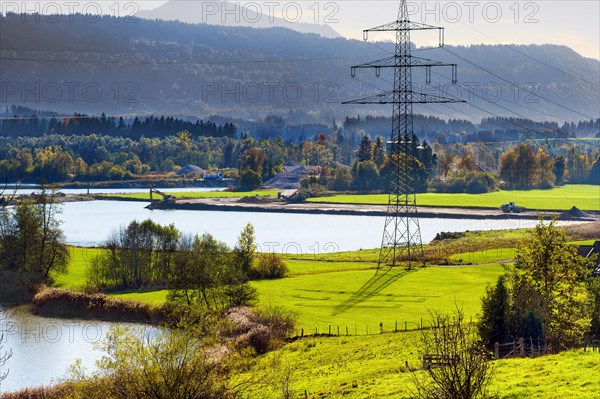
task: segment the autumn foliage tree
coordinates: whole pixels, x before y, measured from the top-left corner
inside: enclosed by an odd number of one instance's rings
[[[536,188],[552,188],[556,182],[556,176],[554,170],[555,162],[547,153],[540,148],[536,153],[531,146],[524,144],[520,145],[508,151],[501,156],[500,163],[500,177],[509,188],[527,189]]]

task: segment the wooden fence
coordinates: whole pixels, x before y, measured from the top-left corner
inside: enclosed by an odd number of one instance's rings
[[[546,354],[548,349],[546,338],[530,338],[520,338],[514,341],[505,343],[495,343],[494,358],[498,359],[514,357],[532,357],[544,355]],[[585,341],[580,347],[585,351],[600,351],[600,339],[591,338]]]
[[[531,357],[544,355],[547,350],[547,343],[545,338],[532,338],[534,337],[524,338],[522,337],[517,340],[505,343],[495,343],[494,357],[497,359],[513,357]]]

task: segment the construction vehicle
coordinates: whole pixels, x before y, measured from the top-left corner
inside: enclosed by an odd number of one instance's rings
[[[170,194],[167,194],[158,190],[154,189],[150,189],[150,200],[151,202],[150,207],[152,208],[156,208],[157,206],[170,204],[174,204],[176,201],[176,197]],[[160,200],[156,200],[155,202],[153,194],[157,194],[161,196],[163,198]]]
[[[504,213],[520,213],[526,210],[526,208],[516,205],[515,202],[510,202],[506,204],[502,204],[500,208]]]
[[[223,173],[220,171],[216,171],[218,172],[211,174],[207,174],[203,176],[204,180],[222,180],[223,178]]]

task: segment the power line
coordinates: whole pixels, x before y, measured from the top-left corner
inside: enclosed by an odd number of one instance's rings
[[[372,56],[372,54],[363,54],[361,55],[349,56],[319,57],[287,59],[253,60],[227,61],[211,61],[203,60],[181,61],[134,60],[61,60],[37,58],[12,58],[0,57],[0,61],[21,61],[25,62],[29,61],[40,62],[65,63],[90,64],[114,64],[153,65],[223,65],[238,64],[261,63],[280,63],[295,62],[318,61],[338,59],[344,59],[355,58],[365,56]]]
[[[221,48],[221,49],[212,47],[210,48],[196,48],[164,50],[133,50],[129,49],[123,50],[101,50],[79,49],[62,49],[38,48],[0,47],[0,51],[4,50],[9,51],[29,51],[58,52],[100,53],[118,53],[135,54],[170,53],[181,52],[185,53],[204,52],[210,52],[216,50],[221,50],[231,52],[257,51],[262,50],[289,50],[289,47],[282,46],[278,47],[246,48]],[[350,45],[350,41],[343,43],[333,43],[314,45],[293,46],[295,49],[300,48],[307,48],[326,47]],[[192,47],[195,43],[191,43]]]
[[[594,119],[594,117],[588,115],[580,112],[556,102],[538,94],[526,89],[515,83],[510,81],[494,72],[488,70],[461,56],[446,48],[444,50],[465,62],[466,62],[487,73],[507,83],[512,86],[516,86],[516,87],[529,93],[534,96],[553,104],[561,108],[585,117],[589,119]]]
[[[577,114],[583,116],[588,119],[594,119],[594,117],[587,115],[542,96],[516,84],[516,87],[529,93],[541,99],[557,106],[564,109]],[[515,86],[515,83],[508,80],[499,75],[480,66],[453,52],[446,47],[441,47],[446,51],[458,58],[495,77],[507,83],[512,86]],[[392,53],[373,43],[367,42],[380,50]],[[535,110],[534,111],[549,115],[542,111]]]
[[[506,47],[516,52],[545,66],[572,77],[584,82],[600,88],[600,84],[593,82],[587,80],[580,76],[576,75],[572,73],[556,67],[543,61],[524,52],[519,50],[515,47],[509,44],[504,44],[499,41],[493,37],[477,29],[472,26],[461,21],[458,21],[463,25],[468,27],[473,30],[490,39],[491,39],[505,47]]]

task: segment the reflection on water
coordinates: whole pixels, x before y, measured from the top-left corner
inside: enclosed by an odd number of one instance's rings
[[[9,370],[8,378],[1,384],[0,393],[40,385],[49,385],[66,377],[70,366],[74,364],[77,359],[81,359],[83,366],[89,371],[95,369],[95,362],[102,357],[103,353],[95,348],[109,331],[111,325],[143,327],[126,323],[114,323],[84,320],[75,320],[46,318],[32,315],[26,307],[12,308],[5,312],[0,311],[0,329],[5,333],[2,341],[3,351],[12,350],[13,354],[4,367]]]

